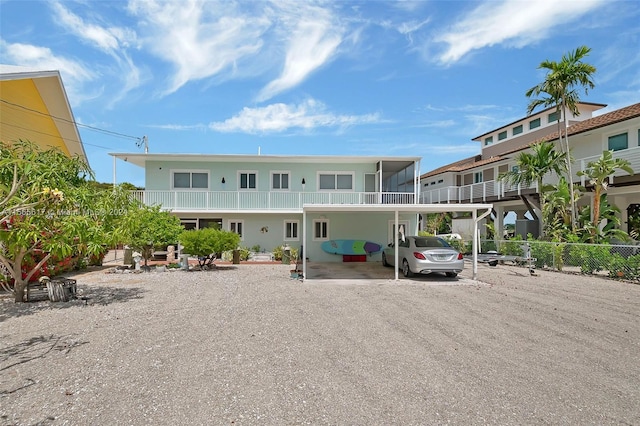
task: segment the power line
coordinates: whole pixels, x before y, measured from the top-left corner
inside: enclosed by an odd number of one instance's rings
[[[10,123],[2,122],[0,119],[0,123],[4,126],[8,126],[16,128],[23,130],[26,130],[30,132],[60,139],[65,140],[60,135],[56,135],[47,133],[32,129],[30,129]],[[81,142],[77,140],[69,139],[67,138],[68,141],[73,142],[84,145],[96,147],[104,149],[113,149],[110,147],[106,147],[85,142]]]
[[[0,98],[0,101],[8,105],[26,110],[27,111],[59,120],[73,124],[79,127],[81,127],[98,132],[109,135],[123,138],[130,139],[140,142],[142,138],[121,133],[99,128],[97,127],[84,124],[71,120],[59,117],[20,105]]]

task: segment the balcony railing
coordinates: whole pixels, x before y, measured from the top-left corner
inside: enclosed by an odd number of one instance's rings
[[[416,198],[413,193],[333,192],[297,192],[243,191],[193,191],[189,190],[179,191],[140,190],[132,192],[134,198],[146,205],[160,205],[163,209],[172,210],[211,211],[238,211],[257,210],[282,211],[302,211],[303,205],[308,204],[336,205],[347,204],[414,204]]]
[[[621,158],[629,161],[631,167],[635,174],[640,174],[640,146],[612,152],[613,154],[613,159]],[[586,170],[588,162],[596,162],[602,155],[597,155],[595,156],[581,158],[574,163],[574,169],[578,168],[576,170],[572,170],[574,175],[574,181],[580,181],[583,186],[586,182],[586,176],[578,177],[577,174],[578,170]],[[619,176],[629,175],[623,170],[617,170],[614,174],[614,182],[616,177]]]
[[[423,192],[420,197],[420,202],[428,204],[449,203],[476,202],[487,202],[493,200],[499,200],[508,195],[516,194],[519,195],[526,189],[532,189],[537,190],[537,183],[528,186],[522,185],[512,185],[494,180],[462,186],[451,186]]]
[[[517,185],[511,185],[495,180],[463,186],[452,186],[425,191],[420,194],[420,203],[440,203],[483,202],[488,202],[501,199],[508,195],[516,194],[520,195],[524,189],[534,189],[537,193],[537,184],[533,182],[531,186]],[[636,174],[640,173],[640,147],[633,147],[631,148],[613,152],[613,158],[623,158],[630,162],[630,165]],[[602,154],[575,160],[572,164],[572,170],[574,182],[580,182],[583,186],[586,182],[586,178],[577,176],[578,171],[585,170],[589,162],[596,161]],[[545,178],[545,183],[556,183],[557,176]],[[613,177],[628,175],[625,171],[621,170],[617,170]]]

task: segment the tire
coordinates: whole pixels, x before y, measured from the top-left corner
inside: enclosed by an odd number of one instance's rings
[[[413,276],[413,272],[411,271],[408,263],[406,259],[404,261],[403,259],[402,269],[403,275],[406,277],[411,277]]]
[[[459,275],[455,272],[447,272],[445,273],[447,277],[452,278],[458,277],[456,276]]]
[[[382,256],[382,265],[385,267],[391,266],[390,265],[387,261],[385,253],[383,251]]]

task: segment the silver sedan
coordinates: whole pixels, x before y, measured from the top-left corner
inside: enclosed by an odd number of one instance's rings
[[[455,277],[464,269],[464,260],[463,255],[453,248],[443,239],[438,237],[428,236],[423,237],[417,236],[407,236],[404,240],[399,242],[398,249],[399,262],[402,267],[402,272],[405,277],[411,277],[414,273],[421,274],[428,274],[434,272],[439,272],[444,273],[449,277]],[[383,250],[382,257],[382,262],[384,266],[393,266],[395,262],[395,248],[393,243]]]

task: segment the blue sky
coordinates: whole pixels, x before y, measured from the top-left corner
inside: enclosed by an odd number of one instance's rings
[[[558,60],[567,52],[583,44],[593,49],[587,61],[596,67],[595,88],[581,99],[610,105],[602,113],[640,101],[640,7],[637,1],[522,1],[496,0],[484,2],[466,1],[221,1],[0,1],[0,63],[60,70],[76,120],[87,126],[136,137],[147,136],[151,153],[173,153],[265,154],[340,155],[422,155],[422,173],[480,152],[480,145],[471,138],[526,115],[526,90],[544,79],[544,72],[536,68],[543,59]],[[142,152],[135,140],[80,127],[81,136],[91,165],[99,181],[112,182],[112,162],[108,152]],[[144,185],[142,169],[119,162],[117,180]]]

